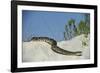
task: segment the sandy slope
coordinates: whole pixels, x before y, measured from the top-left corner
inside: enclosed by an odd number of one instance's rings
[[[37,41],[31,42],[33,41],[27,42],[23,42],[23,62],[27,62],[38,61],[48,61],[63,60],[68,60],[83,59],[89,59],[89,46],[85,47],[82,47],[81,41],[83,37],[83,35],[76,37],[68,41],[62,41],[57,43],[58,46],[66,50],[73,51],[82,51],[82,56],[73,56],[63,55],[56,53],[55,52],[51,50],[51,46],[48,44],[44,42],[35,42]]]

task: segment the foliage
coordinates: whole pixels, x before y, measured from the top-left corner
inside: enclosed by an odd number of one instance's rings
[[[66,40],[68,40],[74,37],[79,35],[84,34],[84,38],[87,39],[88,35],[90,32],[90,15],[88,14],[84,14],[84,20],[80,20],[79,25],[78,23],[76,27],[76,24],[75,19],[70,19],[66,25],[65,26],[65,31],[63,33],[65,41]],[[82,44],[83,46],[87,46],[87,41],[82,40]]]
[[[73,30],[76,30],[75,20],[73,19],[71,19],[69,20],[67,25],[65,25],[64,38],[64,39],[68,40],[72,38],[73,38],[74,34],[75,36],[75,31]],[[65,36],[65,34],[66,34],[66,35]]]
[[[67,40],[66,32],[62,33],[64,34],[64,39]]]
[[[87,24],[83,21],[80,21],[80,22],[77,28],[78,32],[78,35],[83,34],[88,34],[90,31],[90,27],[86,25]]]

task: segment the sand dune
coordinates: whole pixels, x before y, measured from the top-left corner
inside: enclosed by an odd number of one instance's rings
[[[52,61],[67,60],[74,60],[79,59],[77,60],[82,59],[89,59],[90,56],[88,55],[90,54],[89,51],[89,46],[84,47],[82,46],[82,42],[81,41],[84,36],[83,35],[79,35],[81,36],[78,36],[68,41],[65,41],[57,42],[57,45],[62,48],[66,50],[73,51],[82,51],[82,56],[74,56],[64,55],[56,53],[55,52],[51,50],[51,47],[48,43],[44,42],[37,41],[23,42],[23,56],[22,54],[23,58],[23,62],[28,62],[43,61]]]

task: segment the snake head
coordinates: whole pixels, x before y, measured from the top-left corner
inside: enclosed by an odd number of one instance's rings
[[[80,51],[78,52],[76,52],[76,56],[82,56],[82,52]]]

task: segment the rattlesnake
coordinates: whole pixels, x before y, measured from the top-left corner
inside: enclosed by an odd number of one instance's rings
[[[48,37],[32,37],[31,41],[43,41],[51,45],[51,49],[55,52],[63,55],[72,55],[81,56],[82,54],[81,53],[83,52],[79,51],[73,52],[65,50],[57,46],[57,42],[55,40]]]

